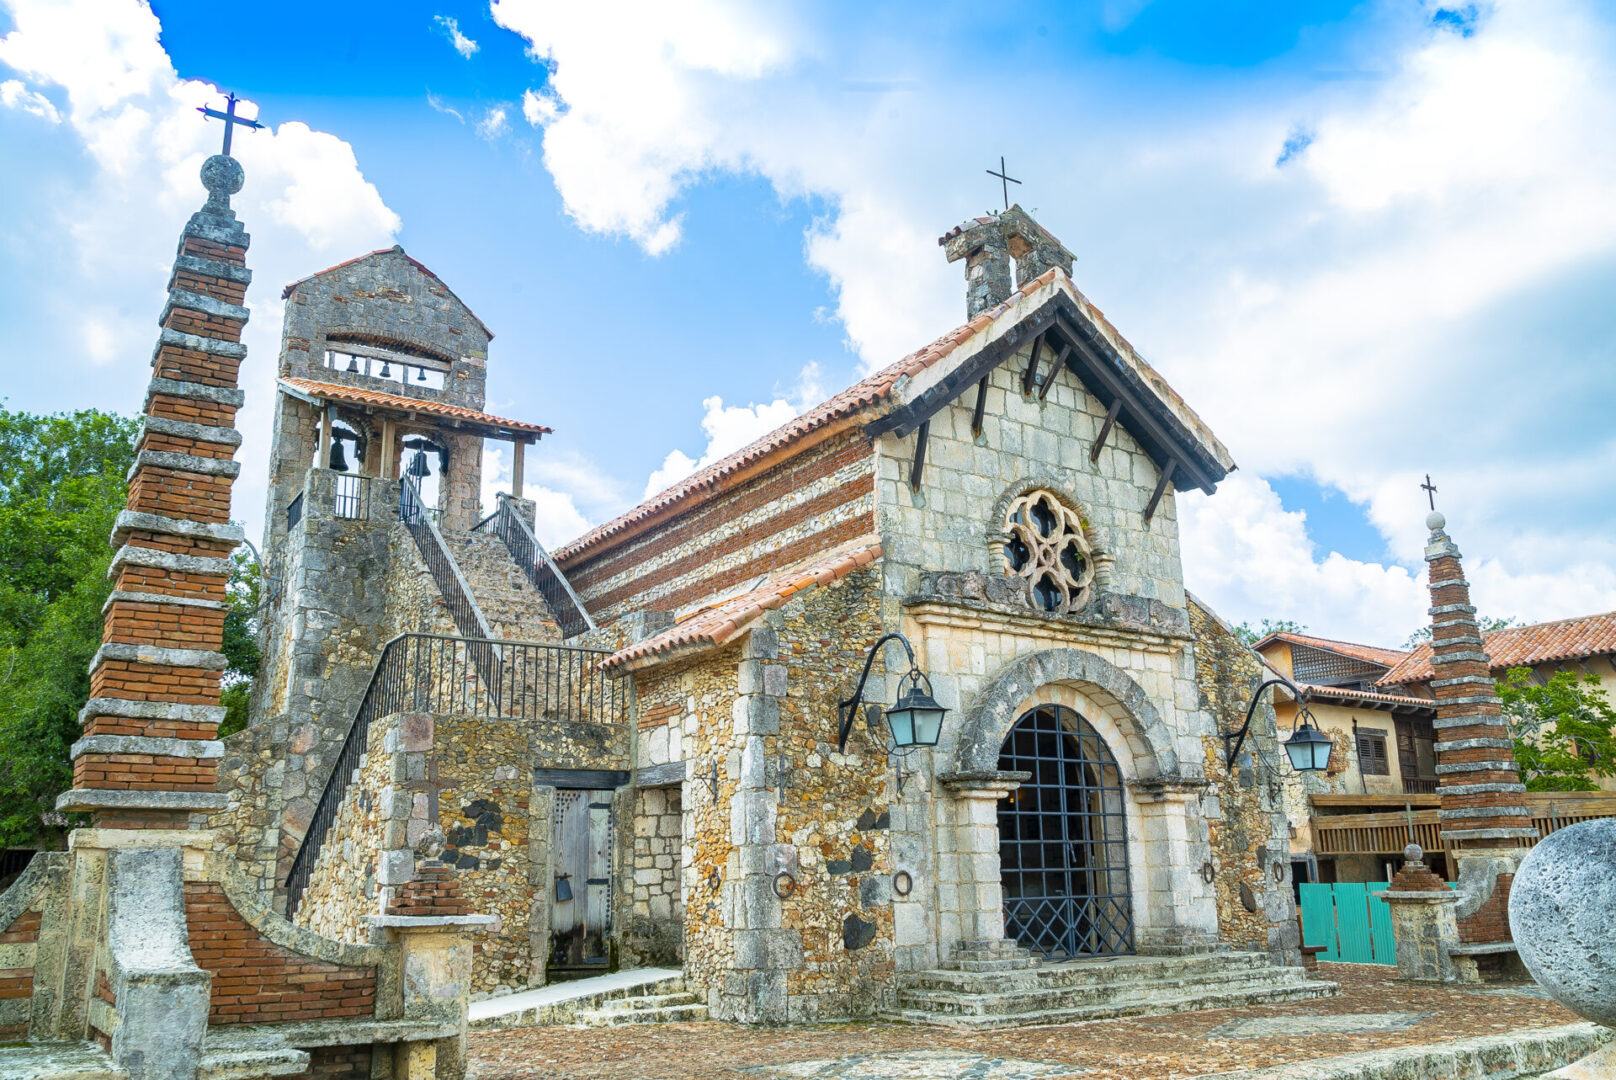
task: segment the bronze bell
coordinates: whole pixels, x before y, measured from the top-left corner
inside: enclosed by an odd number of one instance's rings
[[[334,438],[331,444],[329,459],[329,468],[335,471],[344,472],[348,471],[348,465],[345,458],[342,441]]]
[[[418,478],[423,478],[430,475],[430,470],[424,452],[416,450],[408,470],[409,475]]]

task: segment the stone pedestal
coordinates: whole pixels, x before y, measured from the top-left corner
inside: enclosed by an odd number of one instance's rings
[[[403,1019],[456,1024],[460,1033],[450,1038],[397,1044],[394,1056],[394,1080],[460,1080],[465,1075],[466,1031],[472,963],[471,933],[484,930],[496,921],[492,915],[413,916],[391,915],[367,916],[374,933],[402,945],[402,989]]]
[[[1410,844],[1405,850],[1405,865],[1381,896],[1390,907],[1396,944],[1398,976],[1402,980],[1421,982],[1455,982],[1456,974],[1451,951],[1459,942],[1456,914],[1460,896],[1423,863],[1423,852],[1418,845]]]
[[[1200,815],[1201,799],[1208,785],[1204,780],[1157,778],[1129,783],[1137,807],[1142,841],[1136,853],[1131,853],[1132,873],[1145,875],[1144,887],[1134,886],[1136,897],[1142,893],[1145,903],[1137,906],[1134,913],[1136,952],[1149,955],[1183,955],[1215,951],[1220,948],[1214,887],[1203,870],[1213,862],[1206,820]]]

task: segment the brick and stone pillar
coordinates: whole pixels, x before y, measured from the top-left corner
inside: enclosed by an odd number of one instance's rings
[[[1431,532],[1426,554],[1431,599],[1433,676],[1431,685],[1436,697],[1436,771],[1439,777],[1441,831],[1448,849],[1462,857],[1467,850],[1518,849],[1520,841],[1537,837],[1526,805],[1510,738],[1501,714],[1501,707],[1462,569],[1460,552],[1444,531],[1444,516],[1434,512],[1426,520]]]
[[[243,399],[236,380],[245,349],[239,340],[249,313],[242,305],[250,274],[244,263],[249,239],[228,202],[243,184],[243,170],[233,158],[217,155],[205,162],[201,175],[210,197],[183,229],[163,312],[125,505],[114,526],[113,591],[105,609],[103,643],[91,663],[91,696],[81,715],[84,736],[72,747],[75,787],[58,798],[58,809],[90,812],[97,828],[183,828],[200,824],[193,816],[223,807],[226,798],[214,790],[223,745],[214,737],[225,710],[219,705],[220,678],[226,663],[221,648],[231,553],[244,536],[230,521],[231,486],[240,466],[232,458],[241,440],[233,421]]]

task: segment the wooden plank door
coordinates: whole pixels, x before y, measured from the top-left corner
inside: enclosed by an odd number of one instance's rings
[[[609,961],[610,916],[611,912],[612,790],[557,790],[553,829],[553,847],[556,879],[553,888],[552,940],[554,968],[606,967]]]

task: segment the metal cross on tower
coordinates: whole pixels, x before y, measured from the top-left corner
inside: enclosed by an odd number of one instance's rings
[[[1009,210],[1008,191],[1008,183],[1022,184],[1020,180],[1008,177],[1004,159],[1001,155],[1000,171],[996,172],[990,169],[986,170],[988,174],[1001,179],[1001,185],[1003,189],[1004,207]]]
[[[1425,481],[1420,487],[1427,492],[1431,511],[1434,511],[1434,495],[1438,489],[1432,483],[1429,474],[1426,474]]]
[[[231,92],[227,97],[227,108],[224,113],[207,107],[199,107],[197,111],[203,113],[206,118],[214,118],[223,120],[225,124],[222,153],[226,156],[230,156],[233,130],[234,125],[241,125],[251,130],[259,129],[265,126],[255,120],[237,116],[234,110],[239,99]]]

